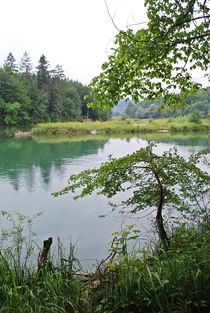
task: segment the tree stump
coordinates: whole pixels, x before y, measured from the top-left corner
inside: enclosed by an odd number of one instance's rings
[[[43,245],[43,247],[41,253],[39,253],[38,262],[38,269],[42,269],[46,264],[48,259],[48,255],[50,248],[52,244],[52,237],[50,237],[46,240],[44,240]]]

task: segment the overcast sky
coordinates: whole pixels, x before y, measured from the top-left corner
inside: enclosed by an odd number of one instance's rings
[[[28,52],[32,60],[33,66],[37,66],[38,60],[43,53],[53,68],[57,63],[62,65],[67,76],[71,79],[78,80],[84,84],[90,83],[92,77],[100,73],[100,68],[103,62],[105,62],[112,46],[114,37],[117,32],[107,12],[104,0],[0,0],[1,6],[0,31],[0,41],[1,45],[0,58],[0,64],[2,65],[9,52],[12,52],[18,63],[25,50]],[[125,29],[127,25],[147,20],[144,5],[144,0],[107,0],[110,12],[114,19],[117,26],[121,29]]]
[[[104,0],[0,0],[1,7],[0,30],[0,42],[1,46],[0,55],[0,64],[2,66],[9,52],[12,52],[18,63],[21,57],[25,51],[29,53],[35,68],[42,53],[46,56],[53,69],[57,63],[63,66],[66,76],[73,80],[77,80],[85,84],[89,84],[94,76],[100,73],[101,64],[106,61],[115,36],[117,32],[108,14]],[[106,0],[110,13],[119,29],[126,29],[127,25],[143,22],[147,20],[146,13],[144,6],[144,0]],[[195,80],[209,85],[201,72],[196,70],[194,76]]]

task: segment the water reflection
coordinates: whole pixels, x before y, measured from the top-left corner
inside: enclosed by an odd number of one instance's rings
[[[98,149],[103,148],[107,140],[94,140],[67,142],[38,142],[30,138],[24,139],[3,139],[0,143],[0,177],[9,180],[15,190],[18,191],[22,184],[23,179],[24,180],[29,190],[33,191],[34,182],[37,172],[40,172],[41,179],[44,187],[47,190],[49,186],[52,171],[60,171],[62,167],[72,161],[72,160],[81,156],[89,155],[97,153]]]
[[[158,143],[166,143],[174,145],[184,146],[193,147],[210,147],[210,136],[207,135],[203,136],[182,136],[178,135],[180,136],[169,136],[157,138],[153,138],[152,140]]]
[[[104,197],[95,195],[76,201],[75,202],[71,194],[56,198],[52,197],[51,193],[59,190],[65,186],[70,175],[95,166],[99,166],[103,162],[105,162],[111,153],[115,158],[135,151],[138,149],[147,145],[149,141],[153,141],[157,142],[156,152],[161,153],[175,144],[178,148],[182,155],[188,156],[190,152],[199,150],[204,147],[209,147],[209,136],[196,137],[166,136],[159,135],[157,136],[145,135],[144,137],[138,138],[126,137],[128,138],[119,138],[95,137],[70,140],[69,138],[58,139],[54,138],[43,139],[0,139],[0,185],[1,207],[5,210],[10,210],[20,211],[29,216],[41,211],[43,212],[42,216],[35,222],[35,229],[41,241],[49,237],[56,239],[58,235],[65,244],[68,245],[70,235],[74,243],[79,240],[78,247],[78,255],[79,259],[100,259],[106,256],[112,232],[120,228],[121,220],[113,214],[102,220],[97,217],[106,214],[111,210],[108,207],[108,202]],[[140,228],[144,237],[148,228],[148,223],[146,219],[142,219]]]
[[[152,141],[160,144],[158,150],[162,151],[166,148],[175,145],[180,146],[183,154],[186,149],[186,154],[192,153],[203,147],[210,147],[210,137],[205,135],[203,136],[195,136],[191,135],[183,136],[179,135],[175,136],[160,134],[150,134],[137,138],[129,137],[120,139],[120,138],[111,139],[106,137],[78,138],[71,139],[69,138],[42,138],[30,139],[32,138],[15,139],[1,138],[0,143],[0,178],[8,181],[17,192],[22,186],[26,186],[28,191],[33,192],[36,188],[37,184],[46,191],[50,189],[50,185],[53,175],[61,177],[65,176],[66,166],[78,159],[87,157],[87,164],[89,163],[88,159],[91,155],[95,155],[99,154],[101,159],[102,157],[105,162],[108,155],[106,151],[115,156],[130,153]]]

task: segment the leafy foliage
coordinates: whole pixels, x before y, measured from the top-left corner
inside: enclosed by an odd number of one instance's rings
[[[196,91],[201,85],[192,81],[192,70],[199,69],[208,73],[209,67],[209,48],[210,26],[210,10],[209,1],[201,0],[181,0],[175,1],[149,0],[145,0],[145,6],[147,10],[148,23],[146,28],[142,28],[136,31],[129,29],[126,31],[120,31],[115,39],[115,46],[112,53],[109,57],[108,62],[102,65],[102,73],[97,77],[92,80],[92,106],[109,109],[120,100],[129,97],[135,102],[143,98],[148,100],[161,99],[165,107],[175,108],[182,104],[183,96]]]
[[[173,117],[182,116],[190,114],[195,110],[200,112],[201,117],[208,117],[210,110],[210,90],[208,86],[205,90],[199,90],[198,95],[190,95],[186,98],[184,106],[178,110],[178,109],[174,112],[161,110],[161,101],[154,100],[152,101],[141,101],[135,104],[131,100],[125,112],[128,117],[135,118],[152,118]]]
[[[109,313],[133,312],[137,313],[142,312],[150,313],[159,312],[169,313],[173,312],[180,313],[186,312],[187,313],[194,312],[207,313],[210,307],[210,303],[208,294],[210,286],[208,282],[209,273],[209,234],[208,230],[201,231],[191,228],[180,226],[175,233],[170,249],[166,254],[157,249],[153,253],[143,250],[137,255],[128,255],[124,258],[120,257],[119,260],[108,264],[110,270],[107,275],[101,277],[101,282],[100,286],[96,291],[97,312],[111,312]]]
[[[74,192],[79,189],[80,193],[74,197],[75,199],[89,195],[94,191],[109,198],[112,198],[119,193],[129,191],[130,195],[126,199],[121,202],[121,207],[120,212],[127,215],[136,214],[142,210],[156,210],[156,223],[160,240],[166,250],[170,242],[164,227],[163,218],[164,211],[167,216],[171,210],[174,215],[177,210],[185,216],[194,220],[199,219],[201,215],[208,214],[209,207],[202,208],[200,203],[204,196],[208,196],[210,188],[210,176],[199,168],[198,165],[202,160],[205,155],[209,153],[209,150],[205,150],[193,155],[187,160],[179,155],[175,148],[168,151],[164,152],[162,156],[156,155],[153,151],[155,145],[151,144],[144,148],[142,148],[130,155],[125,156],[118,159],[110,157],[109,162],[104,163],[98,168],[87,170],[75,175],[71,175],[68,181],[68,186],[59,192],[54,193],[55,197],[69,192]],[[113,211],[119,207],[116,204],[112,203]]]
[[[193,110],[189,118],[189,121],[197,124],[201,123],[201,113],[197,110]]]
[[[57,65],[54,69],[50,70],[50,65],[44,54],[41,57],[34,73],[29,54],[26,51],[20,61],[19,68],[14,57],[10,52],[4,64],[4,68],[0,68],[0,126],[23,125],[47,121],[63,121],[82,120],[83,118],[100,119],[107,119],[111,116],[106,112],[101,109],[92,110],[87,107],[87,101],[85,98],[90,92],[90,88],[76,81],[69,80],[65,76],[63,69],[61,65]]]

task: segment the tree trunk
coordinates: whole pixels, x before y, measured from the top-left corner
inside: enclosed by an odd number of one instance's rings
[[[160,211],[159,207],[157,210],[156,219],[156,226],[157,224],[159,238],[163,247],[164,250],[166,251],[168,249],[170,242],[168,238],[167,234],[164,227],[162,215],[162,207]]]
[[[157,227],[158,231],[159,238],[163,247],[164,250],[166,251],[168,249],[170,242],[170,241],[165,230],[163,221],[162,212],[164,201],[165,194],[163,185],[162,184],[160,180],[157,172],[156,172],[153,167],[153,172],[157,181],[159,189],[159,200],[157,205],[156,222]]]

